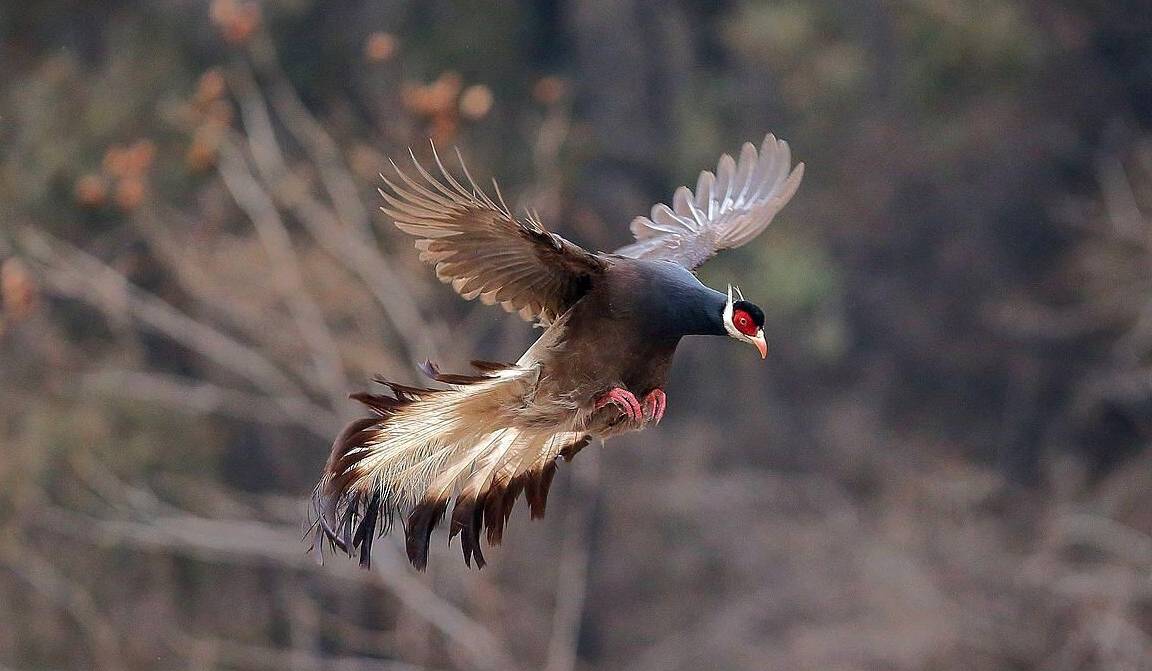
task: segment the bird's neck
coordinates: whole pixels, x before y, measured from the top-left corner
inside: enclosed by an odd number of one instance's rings
[[[677,339],[683,336],[694,335],[727,335],[723,322],[723,310],[726,303],[726,296],[703,285],[698,285],[687,291],[671,297],[663,306],[660,332]]]
[[[727,295],[704,286],[705,293],[697,304],[697,309],[690,320],[690,324],[686,324],[686,335],[701,335],[724,336],[728,335],[723,322],[723,313],[727,300]]]
[[[688,270],[671,263],[627,260],[617,262],[615,280],[604,295],[610,309],[615,308],[628,315],[647,338],[675,340],[687,335],[727,335],[722,318],[728,296],[704,285]]]

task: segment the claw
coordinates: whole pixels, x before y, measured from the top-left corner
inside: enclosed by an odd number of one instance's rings
[[[666,407],[666,394],[660,389],[654,389],[645,396],[643,404],[645,419],[659,424],[664,414]]]
[[[620,387],[614,387],[596,401],[595,408],[598,410],[608,405],[614,405],[618,407],[630,421],[639,421],[644,415],[643,409],[634,395],[629,391]]]

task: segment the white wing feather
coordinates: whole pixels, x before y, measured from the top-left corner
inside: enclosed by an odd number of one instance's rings
[[[744,143],[737,161],[727,154],[721,156],[715,173],[703,170],[697,181],[695,193],[682,185],[674,192],[672,206],[656,203],[648,217],[637,217],[629,226],[637,241],[616,251],[619,255],[649,259],[666,259],[694,269],[719,251],[742,246],[760,234],[795,194],[804,173],[803,162],[791,169],[791,155],[788,143],[769,133],[758,151],[752,143]]]

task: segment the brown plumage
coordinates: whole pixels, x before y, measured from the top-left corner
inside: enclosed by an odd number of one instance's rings
[[[495,201],[476,186],[464,167],[466,185],[452,176],[436,158],[441,177],[435,178],[413,160],[417,178],[397,170],[398,180],[386,180],[385,211],[401,230],[416,236],[421,258],[435,267],[436,275],[464,297],[500,305],[548,328],[516,363],[473,362],[475,374],[446,373],[429,361],[420,368],[443,388],[418,388],[380,380],[390,394],[354,394],[375,416],[354,422],[337,438],[314,497],[317,538],[369,565],[373,538],[389,531],[396,515],[403,514],[408,558],[417,569],[426,567],[432,530],[447,518],[450,539],[459,536],[465,563],[485,566],[481,538],[498,545],[516,501],[523,493],[532,517],[542,517],[559,459],[570,460],[595,437],[604,438],[659,422],[664,410],[663,388],[676,346],[685,335],[726,335],[754,345],[764,354],[763,312],[749,302],[704,287],[690,271],[719,250],[743,245],[761,232],[794,193],[802,174],[802,164],[792,170],[787,144],[768,135],[760,150],[746,144],[737,163],[725,154],[715,174],[703,172],[695,194],[683,187],[676,192],[672,207],[659,205],[632,223],[638,241],[614,254],[593,254],[547,230],[533,217],[517,219],[498,196]]]

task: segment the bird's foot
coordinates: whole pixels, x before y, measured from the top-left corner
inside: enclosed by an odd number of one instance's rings
[[[643,401],[643,415],[646,421],[652,421],[657,424],[662,420],[666,407],[666,395],[661,389],[657,388],[650,391],[645,397]]]
[[[613,405],[620,409],[629,421],[641,421],[644,416],[643,410],[639,402],[633,394],[626,389],[619,387],[614,387],[595,401],[595,409],[598,410],[609,405]]]

